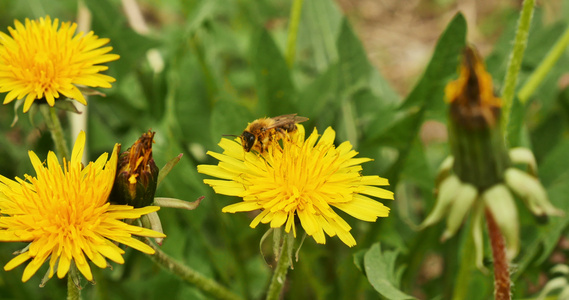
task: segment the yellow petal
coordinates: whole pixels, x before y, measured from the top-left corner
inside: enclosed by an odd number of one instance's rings
[[[59,257],[59,262],[57,270],[57,274],[58,278],[62,278],[68,273],[70,266],[71,262],[71,258],[64,254]]]
[[[37,271],[41,266],[45,260],[46,258],[35,257],[26,267],[24,270],[22,278],[22,282],[25,282],[29,280]]]
[[[29,254],[30,253],[26,251],[26,252],[20,254],[12,259],[4,266],[4,270],[6,271],[10,271],[11,270],[32,258]]]

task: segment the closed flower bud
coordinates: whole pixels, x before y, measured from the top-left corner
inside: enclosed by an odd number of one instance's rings
[[[147,206],[153,202],[156,189],[159,170],[152,157],[152,145],[155,132],[148,131],[141,136],[131,147],[120,155],[118,162],[117,172],[115,181],[110,198],[111,201],[120,204],[125,204],[133,206],[136,208]]]
[[[482,262],[484,248],[483,221],[486,217],[492,232],[502,234],[504,242],[500,244],[499,239],[491,239],[494,247],[505,247],[506,259],[511,261],[520,250],[520,225],[514,195],[519,197],[533,214],[540,217],[553,216],[562,216],[563,212],[555,207],[549,202],[547,194],[537,175],[537,163],[531,150],[523,148],[513,148],[508,151],[501,131],[500,122],[501,100],[494,95],[491,76],[486,70],[483,62],[474,48],[468,46],[464,52],[458,79],[448,84],[445,90],[446,100],[449,104],[449,139],[451,154],[441,165],[436,179],[437,195],[435,206],[419,227],[423,229],[446,218],[446,228],[441,238],[443,241],[454,236],[471,211],[472,219],[471,231],[476,255],[476,264],[481,270],[485,269]],[[524,171],[516,168],[522,164]]]
[[[452,152],[455,159],[453,169],[461,181],[472,184],[481,190],[503,181],[503,171],[509,167],[510,163],[500,126],[501,100],[494,95],[491,75],[485,70],[484,63],[474,48],[468,46],[464,52],[463,59],[460,69],[458,79],[448,84],[445,90],[446,101],[450,102],[449,119],[449,140]]]

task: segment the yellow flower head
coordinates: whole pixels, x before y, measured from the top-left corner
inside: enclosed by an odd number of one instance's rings
[[[261,155],[253,152],[245,152],[240,142],[223,138],[219,144],[224,150],[223,154],[211,152],[207,153],[220,161],[218,165],[198,165],[198,172],[222,179],[205,179],[205,183],[213,187],[216,193],[241,197],[244,201],[224,207],[222,211],[231,213],[261,210],[249,226],[254,228],[260,223],[270,223],[271,228],[285,227],[285,231],[296,233],[295,222],[296,217],[307,234],[313,237],[317,243],[325,244],[325,233],[332,237],[336,235],[348,246],[353,246],[357,243],[350,233],[351,227],[331,207],[337,208],[356,218],[373,223],[379,217],[387,217],[390,209],[369,196],[393,200],[393,193],[378,187],[388,185],[388,180],[377,176],[362,176],[360,164],[372,160],[368,158],[354,158],[357,153],[348,141],[334,147],[335,131],[331,128],[326,129],[318,142],[318,135],[316,128],[306,141],[304,127],[297,124],[298,130],[288,138],[282,140],[282,147],[277,141]]]
[[[104,268],[108,265],[105,257],[118,263],[124,263],[124,251],[113,242],[122,243],[145,253],[153,254],[155,250],[131,236],[164,237],[162,233],[124,223],[122,219],[134,219],[160,209],[150,206],[139,209],[122,205],[111,205],[107,201],[116,173],[118,144],[114,149],[109,161],[107,152],[83,168],[81,162],[85,141],[85,132],[80,132],[72,152],[71,162],[63,159],[63,169],[53,151],[48,153],[47,166],[43,164],[34,152],[30,151],[29,156],[36,173],[36,178],[25,174],[25,180],[18,178],[14,181],[0,175],[0,242],[30,242],[29,246],[5,265],[4,269],[8,271],[31,259],[24,271],[22,281],[27,281],[49,257],[49,277],[56,273],[60,279],[67,274],[72,260],[87,280],[92,281],[93,277],[88,263],[89,259],[98,267]]]
[[[8,92],[2,104],[8,104],[15,99],[25,98],[23,111],[27,112],[35,100],[44,98],[50,106],[54,106],[55,100],[60,94],[86,105],[86,100],[76,85],[110,88],[114,78],[98,73],[109,68],[100,64],[116,60],[120,57],[115,54],[108,54],[113,47],[100,47],[108,43],[109,39],[99,39],[92,31],[85,35],[81,32],[74,36],[78,24],[67,22],[60,23],[58,19],[52,20],[48,17],[37,20],[25,19],[25,26],[16,19],[14,28],[8,27],[10,35],[0,32],[0,93]]]

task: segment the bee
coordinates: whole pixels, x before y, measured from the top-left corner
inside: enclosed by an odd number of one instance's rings
[[[306,122],[309,118],[298,116],[295,114],[289,114],[271,118],[264,118],[258,119],[248,124],[248,125],[240,136],[243,148],[247,152],[251,151],[252,149],[262,153],[266,150],[270,142],[288,137],[288,133],[294,133],[297,129],[296,123]]]

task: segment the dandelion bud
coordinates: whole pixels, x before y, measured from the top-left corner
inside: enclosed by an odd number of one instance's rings
[[[446,86],[445,93],[446,100],[449,104],[449,141],[452,154],[441,164],[437,178],[438,195],[434,208],[418,228],[423,229],[446,218],[446,229],[442,236],[442,240],[452,238],[472,210],[472,233],[476,255],[476,265],[483,270],[483,219],[486,212],[491,218],[490,224],[495,224],[493,232],[500,232],[504,239],[507,259],[512,260],[520,250],[520,227],[518,214],[513,193],[523,200],[531,212],[538,217],[545,217],[551,215],[561,216],[564,212],[556,208],[549,202],[546,191],[537,177],[537,166],[535,158],[531,150],[523,148],[515,148],[508,151],[501,130],[500,122],[501,100],[494,95],[491,76],[485,69],[483,62],[474,48],[468,46],[464,51],[463,58],[459,71],[459,78]],[[525,164],[530,174],[511,166]],[[493,241],[493,246],[500,247],[499,242]]]
[[[450,104],[449,127],[449,140],[455,160],[453,168],[458,177],[464,182],[472,184],[481,190],[503,181],[504,170],[510,166],[509,157],[499,125],[500,121],[501,103],[500,99],[494,95],[491,76],[486,70],[483,62],[473,47],[467,47],[464,52],[463,59],[460,69],[460,75],[458,79],[448,84],[445,90],[446,99]]]
[[[156,189],[159,170],[152,157],[152,145],[155,132],[149,131],[141,136],[131,147],[120,155],[118,162],[116,178],[110,198],[111,201],[120,204],[125,204],[133,206],[137,208],[148,206],[153,202]]]

